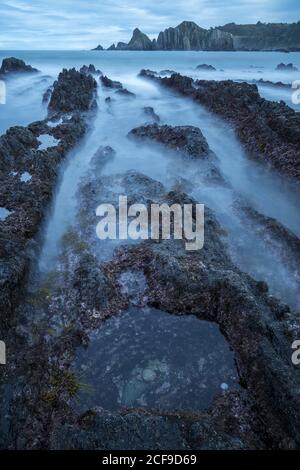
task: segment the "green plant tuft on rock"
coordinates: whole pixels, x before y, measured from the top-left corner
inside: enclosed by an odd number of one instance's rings
[[[34,292],[30,298],[29,302],[34,306],[37,307],[42,307],[48,304],[50,298],[53,291],[53,290],[57,284],[58,278],[58,273],[55,271],[51,271],[47,276],[38,289]]]
[[[81,389],[89,393],[93,393],[93,388],[91,385],[81,382],[79,377],[76,373],[68,371],[62,371],[58,370],[52,375],[50,379],[49,389],[45,391],[41,394],[41,399],[46,402],[52,402],[58,399],[61,395],[66,394],[71,398],[74,398],[78,394]]]
[[[76,252],[80,252],[84,251],[87,247],[87,244],[82,240],[81,239],[77,233],[74,228],[71,227],[64,235],[62,239],[62,246],[65,250],[70,248],[74,250]]]

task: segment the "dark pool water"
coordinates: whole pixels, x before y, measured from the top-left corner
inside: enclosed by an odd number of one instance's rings
[[[176,316],[157,310],[148,308],[142,309],[132,308],[126,312],[107,321],[92,337],[88,348],[80,350],[77,357],[76,368],[83,386],[75,405],[81,412],[96,406],[109,410],[115,410],[125,407],[138,407],[179,410],[203,410],[208,408],[217,394],[225,393],[238,387],[238,376],[235,365],[233,352],[216,324],[200,320],[193,316]]]

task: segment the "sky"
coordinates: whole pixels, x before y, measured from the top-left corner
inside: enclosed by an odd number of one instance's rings
[[[59,49],[90,49],[100,44],[104,47],[108,47],[114,42],[122,41],[129,42],[133,28],[138,27],[152,38],[157,37],[158,33],[168,27],[177,25],[184,20],[194,21],[201,26],[207,28],[225,24],[229,22],[243,23],[270,22],[297,22],[300,18],[299,0],[150,0],[18,0],[0,0],[0,49],[4,50]]]

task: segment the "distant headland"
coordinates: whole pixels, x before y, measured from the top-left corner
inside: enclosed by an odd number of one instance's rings
[[[170,27],[159,33],[157,39],[151,39],[144,33],[137,28],[134,29],[132,37],[128,43],[120,42],[112,44],[108,49],[114,51],[124,50],[141,51],[171,50],[184,51],[197,51],[201,50],[210,51],[232,51],[237,50],[260,51],[258,50],[287,52],[296,51],[300,51],[300,21],[291,24],[285,23],[261,23],[240,25],[232,23],[209,29],[205,29],[190,21],[185,21],[175,27]],[[104,50],[102,46],[98,45],[93,51],[100,51]]]

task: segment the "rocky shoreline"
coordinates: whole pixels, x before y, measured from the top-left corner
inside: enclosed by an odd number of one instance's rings
[[[238,25],[232,23],[222,26],[206,29],[199,26],[194,22],[190,21],[184,21],[175,27],[170,27],[160,32],[156,38],[152,40],[144,33],[137,28],[134,29],[131,40],[127,43],[123,42],[114,43],[107,49],[112,51],[121,50],[149,51],[166,50],[183,50],[188,51],[193,50],[197,51],[201,50],[214,51],[233,51],[237,50],[246,51],[275,51],[288,53],[294,51],[300,51],[300,22],[291,24],[273,23],[266,24],[259,22],[257,24],[243,25]],[[92,51],[103,51],[103,47],[99,45]]]
[[[189,97],[203,105],[209,110],[233,124],[238,137],[245,147],[250,157],[266,165],[275,168],[279,173],[288,177],[299,187],[300,183],[300,137],[299,133],[300,123],[300,115],[282,102],[278,103],[268,101],[260,96],[256,85],[252,85],[245,83],[238,83],[231,81],[216,81],[196,80],[176,74],[169,77],[160,78],[148,71],[142,70],[140,76],[153,80],[185,96]]]
[[[10,213],[9,217],[1,222],[1,286],[0,301],[1,323],[5,325],[9,324],[17,302],[22,292],[22,286],[28,274],[31,262],[35,260],[37,249],[36,238],[54,193],[61,163],[70,151],[84,135],[88,128],[88,115],[84,115],[92,110],[95,105],[95,98],[96,82],[92,77],[83,75],[73,70],[64,70],[54,84],[49,105],[49,112],[47,118],[43,121],[33,123],[26,127],[12,127],[0,139],[0,178],[1,184],[0,205],[6,208]],[[25,171],[30,177],[30,181],[23,183],[20,177]],[[54,142],[44,145],[39,139],[45,136]],[[58,124],[49,126],[53,122]]]
[[[26,448],[45,446],[53,448],[93,449],[99,447],[107,449],[114,448],[178,448],[189,449],[266,448],[271,441],[274,448],[297,446],[297,427],[299,408],[298,394],[291,395],[292,390],[296,391],[299,378],[289,360],[289,344],[293,337],[291,326],[296,320],[286,307],[270,297],[265,286],[239,271],[231,262],[222,238],[222,230],[211,211],[206,211],[206,229],[208,242],[200,253],[188,255],[180,241],[145,242],[136,246],[121,248],[110,262],[100,262],[95,255],[97,242],[93,229],[94,206],[101,193],[101,200],[113,201],[118,196],[110,191],[116,184],[123,184],[132,202],[150,202],[153,197],[155,201],[181,204],[191,202],[184,193],[164,193],[164,188],[157,182],[135,172],[103,178],[93,171],[93,177],[87,177],[79,190],[78,211],[86,213],[72,234],[66,234],[58,272],[52,274],[46,297],[42,294],[47,284],[40,286],[37,292],[33,292],[19,313],[29,319],[33,306],[39,318],[47,319],[47,328],[57,330],[43,339],[43,335],[27,347],[27,360],[34,361],[37,348],[43,359],[43,378],[38,397],[34,398],[36,411],[27,417],[28,424],[22,434]],[[122,289],[119,281],[123,274],[128,272],[145,275],[146,288],[135,305],[139,307],[145,304],[178,315],[196,315],[199,319],[217,322],[228,339],[235,352],[242,389],[219,396],[208,411],[190,414],[152,410],[125,410],[115,413],[95,408],[77,417],[72,410],[71,366],[77,346],[90,344],[91,331],[97,330],[104,321],[125,310],[132,301],[131,295]],[[49,414],[55,405],[57,412],[52,416],[50,429],[45,433],[44,423],[49,422]],[[23,342],[29,333],[25,325],[19,332]],[[21,399],[23,409],[28,407],[25,397]],[[155,431],[156,439],[151,441],[152,431]],[[61,328],[66,323],[69,329]],[[138,423],[140,432],[135,431]]]
[[[285,304],[271,295],[266,282],[255,280],[236,266],[229,252],[227,234],[213,210],[205,208],[205,243],[202,251],[186,252],[183,240],[154,240],[116,245],[106,242],[100,243],[95,231],[97,220],[95,209],[100,202],[116,203],[121,188],[131,203],[182,205],[197,202],[179,185],[170,191],[160,182],[136,170],[104,175],[102,171],[106,164],[113,161],[116,153],[113,147],[100,145],[92,158],[89,172],[81,179],[76,196],[76,215],[74,225],[67,230],[61,241],[56,266],[41,276],[36,267],[40,242],[40,231],[54,194],[61,164],[88,131],[96,104],[97,75],[103,89],[113,91],[115,99],[123,99],[115,91],[135,96],[121,85],[90,66],[80,70],[63,70],[54,84],[49,101],[47,119],[22,127],[11,128],[0,139],[0,204],[11,213],[0,225],[1,248],[0,273],[1,291],[0,296],[1,330],[12,353],[0,383],[0,403],[4,412],[0,419],[0,448],[33,449],[292,449],[300,447],[298,428],[300,416],[300,372],[291,362],[291,344],[300,332],[299,316]],[[82,413],[76,409],[76,398],[88,387],[75,365],[79,347],[88,350],[101,327],[119,315],[118,328],[124,313],[134,307],[137,311],[147,308],[171,314],[179,320],[192,315],[199,322],[214,322],[233,352],[239,387],[227,391],[225,383],[206,410],[153,409],[146,406],[121,406],[119,411],[106,410],[98,404]],[[299,146],[299,116],[285,105],[269,102],[259,97],[256,85],[195,80],[175,74],[166,79],[148,71],[142,71],[140,75],[194,100],[233,124],[250,157],[271,166],[300,185]],[[151,123],[133,128],[127,138],[137,143],[152,142],[169,152],[171,157],[196,162],[201,182],[214,188],[231,186],[218,166],[218,157],[211,149],[201,130],[193,126],[158,125],[160,118],[150,106],[141,110]],[[276,220],[262,215],[236,194],[235,210],[283,244],[288,261],[297,269],[300,251],[299,239]],[[156,372],[148,365],[140,379],[124,384],[118,376],[113,379],[122,391],[142,386],[146,391]],[[101,364],[103,359],[99,349],[94,360]],[[122,358],[111,357],[112,365]],[[164,388],[157,387],[164,397]]]
[[[24,64],[26,63],[22,60],[11,57],[12,58],[7,58],[2,61],[2,64],[0,68],[0,79],[4,79],[8,76],[12,74],[18,74],[22,73],[26,74],[31,73],[38,73],[39,71],[35,68],[34,68],[30,65]]]

